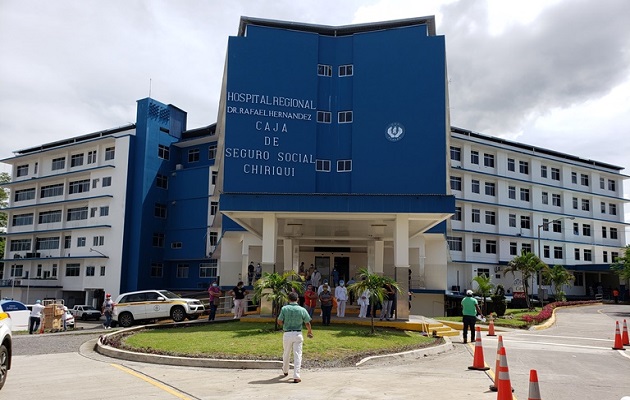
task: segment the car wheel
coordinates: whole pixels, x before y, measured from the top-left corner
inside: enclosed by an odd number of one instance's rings
[[[192,314],[187,316],[187,318],[190,320],[197,320],[199,318],[199,314]]]
[[[7,349],[4,345],[0,345],[0,389],[2,388],[6,380],[8,372],[9,360],[9,353]]]
[[[119,323],[121,327],[129,327],[133,325],[134,319],[131,313],[127,312],[123,312],[125,313],[120,314],[118,318],[118,323]]]
[[[180,322],[184,320],[186,316],[184,308],[180,306],[174,306],[171,310],[171,318],[176,322]]]

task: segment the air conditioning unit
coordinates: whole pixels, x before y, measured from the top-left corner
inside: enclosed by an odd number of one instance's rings
[[[181,170],[183,169],[183,165],[181,164],[176,164],[175,169],[177,170]]]
[[[13,258],[16,259],[20,259],[23,257],[19,254],[14,254]]]

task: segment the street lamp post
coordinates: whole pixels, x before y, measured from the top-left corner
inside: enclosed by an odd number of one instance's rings
[[[566,216],[555,219],[551,221],[544,222],[537,226],[537,240],[538,256],[540,260],[542,260],[541,245],[541,228],[546,227],[555,222],[560,221],[565,219],[574,220],[576,217],[570,217]],[[538,292],[539,298],[541,302],[541,306],[545,306],[544,305],[543,293],[541,289],[542,278],[541,271],[538,271]],[[533,289],[533,283],[532,285],[532,291]]]

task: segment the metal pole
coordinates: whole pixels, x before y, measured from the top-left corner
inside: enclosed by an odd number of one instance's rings
[[[538,256],[541,261],[542,261],[541,245],[541,228],[545,225],[543,224],[539,225],[538,226],[537,238],[538,244]],[[541,308],[544,303],[543,297],[540,289],[541,281],[541,272],[539,269],[538,274],[538,289],[539,295],[541,302]]]

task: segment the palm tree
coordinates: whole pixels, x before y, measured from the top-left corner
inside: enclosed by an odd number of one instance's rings
[[[385,291],[384,286],[388,284],[397,292],[400,293],[400,288],[398,284],[395,280],[388,277],[382,276],[369,272],[365,267],[359,270],[357,282],[348,286],[348,290],[354,293],[355,297],[359,298],[367,289],[370,294],[370,306],[376,303],[382,303],[384,299],[386,291]],[[374,312],[371,313],[371,333],[375,334],[374,317]]]
[[[258,301],[262,298],[272,302],[272,312],[275,317],[275,330],[278,330],[278,318],[281,307],[288,302],[288,295],[292,290],[300,294],[305,290],[298,274],[293,271],[290,271],[283,274],[265,272],[261,278],[254,283],[254,300]]]
[[[565,293],[562,289],[563,286],[572,284],[573,280],[575,279],[574,275],[570,272],[564,267],[560,265],[556,265],[551,268],[546,265],[543,271],[543,275],[544,279],[552,284],[554,288],[554,292],[558,300],[563,301],[566,299]]]
[[[482,297],[482,308],[485,314],[487,314],[487,309],[486,298],[490,295],[492,290],[494,289],[495,285],[491,283],[489,275],[483,274],[472,278],[478,285],[476,292]]]
[[[504,271],[504,277],[509,271],[514,275],[518,272],[521,274],[524,287],[526,303],[528,309],[532,308],[530,304],[529,294],[529,281],[532,276],[542,269],[546,267],[546,264],[539,259],[534,253],[526,252],[521,255],[516,257],[509,262],[506,269]]]

